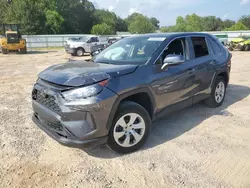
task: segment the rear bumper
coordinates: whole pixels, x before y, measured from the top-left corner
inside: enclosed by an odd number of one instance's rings
[[[60,143],[61,144],[65,146],[76,148],[86,148],[93,147],[104,144],[107,142],[107,136],[99,138],[87,140],[82,141],[80,140],[69,139],[66,137],[64,137],[51,130],[48,129],[50,128],[45,128],[48,126],[42,123],[34,114],[32,117],[33,122],[42,130],[49,136],[53,139]],[[67,134],[68,135],[72,134],[71,133],[67,131],[66,130]],[[73,135],[70,136],[73,137]]]

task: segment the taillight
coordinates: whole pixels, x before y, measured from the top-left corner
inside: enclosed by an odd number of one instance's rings
[[[231,70],[231,63],[232,55],[233,54],[229,53],[229,58],[227,63],[229,68],[229,73]]]

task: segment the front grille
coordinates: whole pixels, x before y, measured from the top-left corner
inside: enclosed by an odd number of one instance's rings
[[[61,124],[56,124],[46,121],[45,120],[46,125],[50,128],[55,129],[53,130],[62,132],[63,130],[63,128]]]
[[[56,113],[59,114],[61,113],[61,110],[58,105],[55,101],[55,97],[50,95],[46,94],[43,92],[36,89],[34,89],[32,93],[32,99],[36,101],[40,104],[46,107]]]

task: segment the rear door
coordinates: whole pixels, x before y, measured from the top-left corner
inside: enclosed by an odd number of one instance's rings
[[[193,91],[193,95],[195,96],[194,101],[195,102],[202,100],[207,97],[210,93],[210,85],[211,87],[212,80],[215,75],[215,70],[216,60],[213,51],[210,46],[207,38],[203,36],[198,36],[196,37],[190,37],[190,41],[192,48],[191,47],[192,58],[194,59],[195,67],[195,76],[194,85],[195,87]]]

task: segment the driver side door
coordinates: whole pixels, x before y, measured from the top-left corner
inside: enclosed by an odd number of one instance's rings
[[[156,99],[157,111],[159,112],[167,107],[173,106],[178,103],[180,108],[192,105],[192,90],[194,89],[195,69],[195,65],[194,61],[190,59],[190,47],[188,38],[179,38],[172,41],[165,49],[160,57],[153,66],[154,74],[152,82],[152,89],[155,95]],[[163,60],[169,55],[175,55],[183,55],[185,62],[178,65],[168,66],[166,68],[162,69],[163,64]]]

